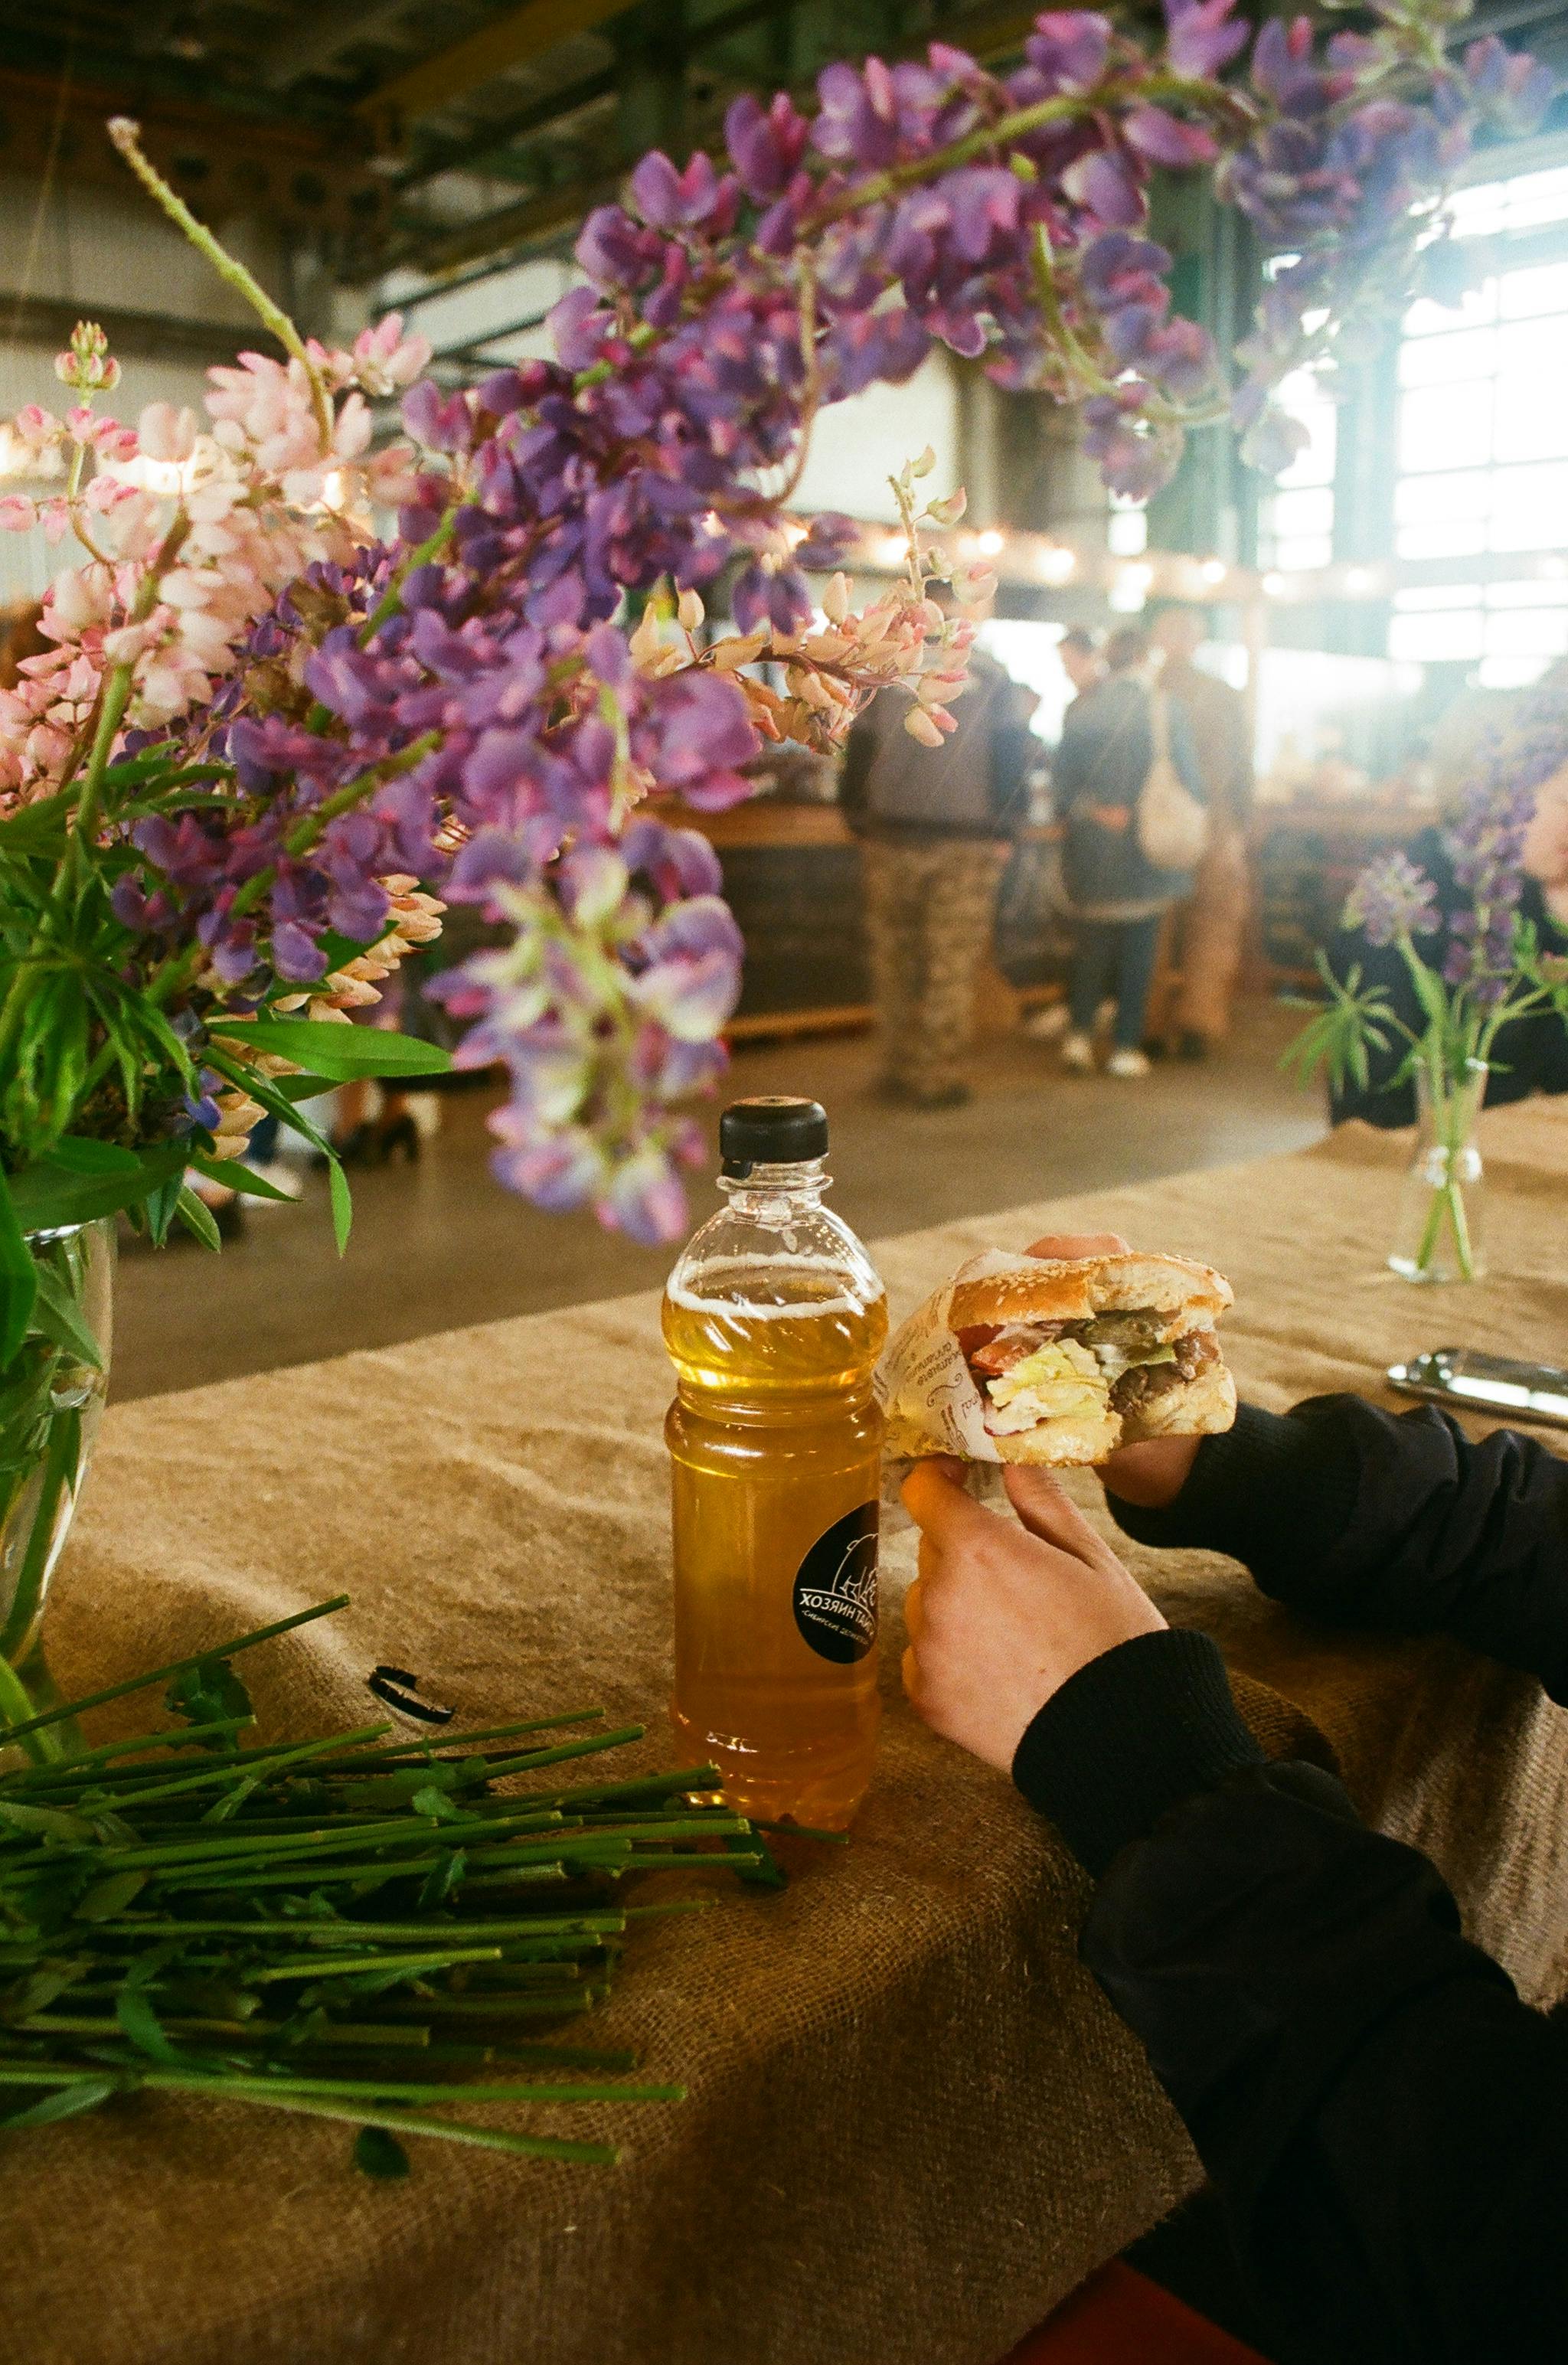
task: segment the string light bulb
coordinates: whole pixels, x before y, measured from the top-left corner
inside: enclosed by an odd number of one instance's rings
[[[987,557],[995,557],[1002,552],[1006,545],[1006,534],[999,529],[993,527],[981,530],[975,537],[975,547],[979,555]]]

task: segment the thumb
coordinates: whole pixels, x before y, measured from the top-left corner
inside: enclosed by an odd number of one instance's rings
[[[1028,1465],[1009,1465],[1003,1473],[1006,1491],[1023,1526],[1033,1535],[1082,1561],[1096,1564],[1103,1558],[1108,1547],[1047,1469]]]

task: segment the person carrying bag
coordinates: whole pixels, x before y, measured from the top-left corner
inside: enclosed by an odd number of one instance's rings
[[[1113,998],[1115,1014],[1107,1072],[1124,1080],[1146,1076],[1149,1065],[1141,1047],[1162,916],[1170,904],[1187,892],[1207,827],[1202,784],[1183,716],[1150,692],[1146,677],[1151,647],[1142,630],[1124,627],[1107,647],[1108,679],[1075,701],[1067,716],[1052,777],[1058,816],[1064,825],[1064,876],[1078,921],[1070,983],[1070,1030],[1060,1047],[1062,1062],[1070,1072],[1089,1072],[1094,1065],[1092,1029],[1103,1001]]]

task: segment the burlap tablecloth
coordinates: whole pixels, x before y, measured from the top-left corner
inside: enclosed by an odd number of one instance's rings
[[[847,1850],[804,1850],[790,1890],[647,1926],[594,2036],[641,2046],[648,2074],[690,2083],[684,2105],[573,2113],[573,2131],[612,2134],[627,2149],[619,2170],[566,2169],[421,2145],[409,2183],[376,2186],[350,2169],[346,2130],[151,2096],[0,2146],[0,2220],[6,2226],[5,2365],[991,2365],[1074,2283],[1163,2214],[1195,2181],[1193,2157],[1140,2055],[1074,1956],[1084,1878],[1004,1781],[924,1732],[896,1688],[910,1536],[888,1549],[884,1738],[877,1782]],[[644,1763],[663,1754],[668,1648],[665,1364],[650,1295],[463,1331],[112,1410],[52,1614],[52,1657],[74,1690],[349,1589],[353,1608],[248,1660],[264,1724],[286,1734],[365,1716],[364,1672],[379,1658],[415,1667],[470,1721],[600,1702],[614,1719],[651,1717]],[[1246,1392],[1276,1407],[1323,1388],[1381,1392],[1382,1366],[1403,1351],[1460,1340],[1562,1359],[1568,1337],[1562,1214],[1568,1113],[1534,1105],[1487,1123],[1493,1278],[1473,1290],[1417,1293],[1383,1270],[1404,1142],[1351,1128],[1313,1152],[1005,1213],[879,1245],[896,1312],[981,1245],[1022,1245],[1044,1228],[1116,1227],[1147,1245],[1199,1251],[1235,1280],[1228,1351]],[[1198,1554],[1154,1558],[1130,1554],[1170,1613],[1220,1636],[1271,1747],[1331,1746],[1365,1811],[1430,1849],[1459,1892],[1471,1927],[1539,1998],[1564,1986],[1568,1886],[1558,1877],[1568,1723],[1531,1686],[1446,1647],[1312,1632],[1260,1600],[1232,1565]],[[1049,1109],[1041,1111],[1040,1171],[1050,1175]]]

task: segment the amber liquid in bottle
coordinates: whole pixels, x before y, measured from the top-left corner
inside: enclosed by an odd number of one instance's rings
[[[682,1759],[718,1765],[725,1795],[741,1811],[834,1830],[848,1824],[869,1783],[877,1732],[876,1555],[882,1420],[870,1384],[888,1327],[882,1286],[855,1237],[818,1202],[826,1180],[817,1160],[757,1164],[743,1181],[729,1180],[730,1205],[693,1239],[667,1288],[662,1322],[678,1387],[666,1424],[673,1470],[676,1676],[673,1709]]]

